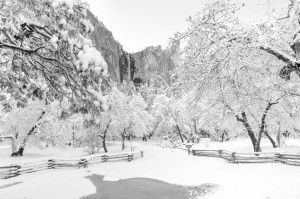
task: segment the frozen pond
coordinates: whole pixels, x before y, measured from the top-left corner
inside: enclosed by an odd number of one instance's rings
[[[82,198],[83,199],[113,199],[117,198],[128,199],[165,199],[195,199],[208,193],[219,187],[218,185],[210,184],[204,184],[197,186],[184,186],[171,184],[161,181],[152,179],[144,178],[139,178],[127,179],[116,181],[103,181],[104,176],[98,175],[87,176],[88,179],[92,181],[97,190],[96,193]]]

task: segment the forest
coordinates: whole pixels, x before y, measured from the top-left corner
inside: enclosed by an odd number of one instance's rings
[[[172,59],[176,66],[170,73],[171,81],[167,80],[165,76],[157,74],[147,81],[132,82],[132,64],[134,58],[122,52],[123,68],[123,73],[128,73],[130,78],[123,78],[121,83],[110,78],[107,65],[100,51],[96,49],[89,36],[95,29],[87,18],[88,4],[82,1],[20,0],[1,0],[0,68],[1,132],[1,140],[11,140],[13,147],[12,156],[22,156],[26,145],[42,147],[59,146],[87,147],[90,154],[95,153],[102,149],[107,152],[106,141],[122,141],[122,150],[127,140],[143,139],[147,140],[152,138],[167,139],[171,142],[194,143],[207,136],[215,141],[223,141],[230,138],[247,137],[255,153],[263,150],[259,143],[266,137],[275,148],[280,146],[288,136],[298,138],[300,130],[299,110],[300,84],[299,78],[300,40],[299,21],[300,11],[299,2],[293,0],[281,11],[269,15],[252,25],[242,23],[237,16],[243,5],[227,0],[218,0],[209,2],[202,11],[188,19],[189,28],[184,32],[174,34],[167,49],[174,52]]]

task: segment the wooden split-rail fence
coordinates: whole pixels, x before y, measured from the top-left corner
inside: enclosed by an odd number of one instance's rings
[[[278,152],[263,152],[243,153],[233,152],[225,150],[204,150],[192,149],[191,152],[193,155],[198,156],[213,157],[222,158],[227,160],[231,163],[282,163],[290,165],[300,166],[300,154],[276,153]]]
[[[140,158],[144,156],[144,152],[142,150],[138,151],[125,153],[113,153],[97,154],[75,158],[62,158],[52,157],[37,159],[35,160],[25,161],[22,163],[6,165],[0,165],[0,178],[5,179],[17,176],[28,173],[30,173],[50,169],[76,168],[85,168],[90,165],[97,164],[104,162],[118,161],[122,160],[131,161],[135,159]]]

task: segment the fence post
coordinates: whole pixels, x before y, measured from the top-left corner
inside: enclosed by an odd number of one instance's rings
[[[236,161],[236,152],[233,152],[232,154],[233,162],[235,163],[239,163],[237,162]]]
[[[79,162],[79,168],[82,167],[87,168],[88,166],[88,160],[85,158],[81,158]]]
[[[9,175],[8,177],[10,178],[12,175],[12,165],[11,163]]]
[[[20,172],[21,166],[19,165],[17,165],[16,176],[21,175]]]
[[[48,169],[53,169],[54,163],[53,165],[53,160],[52,159],[48,159]]]
[[[129,162],[132,161],[133,156],[132,158],[133,155],[131,153],[129,156],[128,154],[128,160]]]
[[[11,163],[10,170],[8,178],[12,177],[12,171],[13,165]]]
[[[84,164],[85,162],[84,167],[85,168],[87,168],[89,163],[89,160],[87,159],[86,158]]]
[[[190,155],[191,151],[192,144],[186,144],[186,148],[188,149],[188,155]]]
[[[11,164],[10,169],[9,178],[14,177],[18,175],[18,171],[19,167],[20,166],[16,165]]]
[[[282,163],[281,159],[282,161],[281,154],[279,153],[275,153],[275,154],[277,158],[278,159],[274,162],[278,162]]]
[[[219,156],[219,157],[223,158],[223,150],[218,150]]]
[[[104,154],[103,159],[104,162],[108,162],[108,158],[106,154],[105,156]]]

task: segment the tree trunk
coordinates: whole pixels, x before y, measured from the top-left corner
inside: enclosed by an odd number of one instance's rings
[[[241,113],[242,117],[241,119],[238,115],[235,115],[237,121],[242,122],[245,127],[246,127],[247,131],[252,143],[254,150],[254,152],[261,152],[261,148],[260,146],[262,135],[264,132],[271,142],[274,148],[274,144],[276,147],[276,144],[272,138],[270,137],[266,131],[266,124],[265,120],[268,113],[268,112],[272,106],[278,103],[279,98],[276,102],[270,103],[272,102],[269,102],[262,116],[259,133],[257,139],[256,139],[255,135],[250,126],[247,119],[246,113],[244,112]]]
[[[108,151],[106,146],[106,142],[107,132],[110,126],[111,122],[112,121],[109,121],[104,131],[103,136],[99,136],[102,138],[102,143],[105,153],[109,152]]]
[[[181,135],[186,139],[187,143],[189,143],[189,141],[188,137],[184,134]]]
[[[123,131],[122,138],[122,150],[126,149],[125,148],[125,138],[126,138],[124,134],[126,133],[124,132]]]
[[[274,141],[269,135],[266,131],[266,124],[265,120],[268,113],[268,112],[272,106],[278,103],[279,102],[275,102],[273,103],[269,102],[263,114],[261,121],[260,131],[259,132],[257,141],[256,146],[256,148],[260,148],[260,144],[263,132],[264,133],[265,133],[267,137],[268,137],[272,144],[274,148],[276,147],[276,143]]]
[[[142,140],[147,142],[147,137],[144,133]]]
[[[221,142],[224,142],[225,136],[225,132],[223,132],[221,136]]]
[[[131,65],[130,60],[130,55],[128,52],[128,58],[127,56],[128,60],[128,82],[132,81],[131,80],[131,68],[130,63]]]
[[[276,137],[277,141],[277,147],[281,147],[281,125],[280,121],[276,122],[278,123],[279,127]]]
[[[249,137],[251,141],[254,151],[255,152],[259,152],[261,151],[260,144],[261,143],[257,143],[257,140],[253,131],[250,126],[248,122],[247,117],[245,112],[243,112],[241,113],[242,117],[241,119],[238,115],[235,115],[236,119],[244,125],[247,131]]]
[[[273,139],[268,133],[269,132],[265,131],[265,134],[271,143],[273,147],[273,148],[277,148],[279,146],[277,145],[276,144],[276,143]],[[279,143],[278,142],[278,144],[279,144]]]
[[[278,130],[276,138],[277,138],[278,147],[281,147],[281,132],[282,131]]]
[[[127,136],[126,137],[129,142],[131,139],[131,135],[129,135]]]
[[[13,153],[12,154],[11,156],[15,157],[19,156],[23,156],[24,148],[22,145],[21,147],[19,147],[18,151],[17,151]]]
[[[148,134],[148,139],[152,139],[151,138],[154,134],[154,132],[152,132]]]
[[[30,135],[32,135],[34,131],[38,126],[36,125],[32,127],[27,134],[19,147],[19,149],[11,154],[11,156],[15,157],[18,156],[23,156],[23,153],[28,140],[29,140]],[[38,119],[37,122],[42,119],[46,112],[44,110]]]
[[[177,124],[176,126],[178,133],[179,136],[182,142],[183,144],[184,142],[183,137],[181,133],[181,131],[178,126]]]
[[[103,148],[104,148],[104,152],[107,153],[108,151],[106,145],[106,136],[104,136],[102,140]]]
[[[196,119],[193,119],[194,123],[194,127],[195,135],[197,135],[197,128]]]
[[[242,112],[242,116],[244,120],[244,122],[243,123],[247,130],[248,134],[248,135],[250,138],[253,146],[254,152],[261,152],[260,143],[256,138],[255,135],[248,122],[247,117],[245,112]]]
[[[75,146],[75,132],[73,130],[72,135],[72,145]],[[73,127],[73,129],[74,129],[74,128]]]

